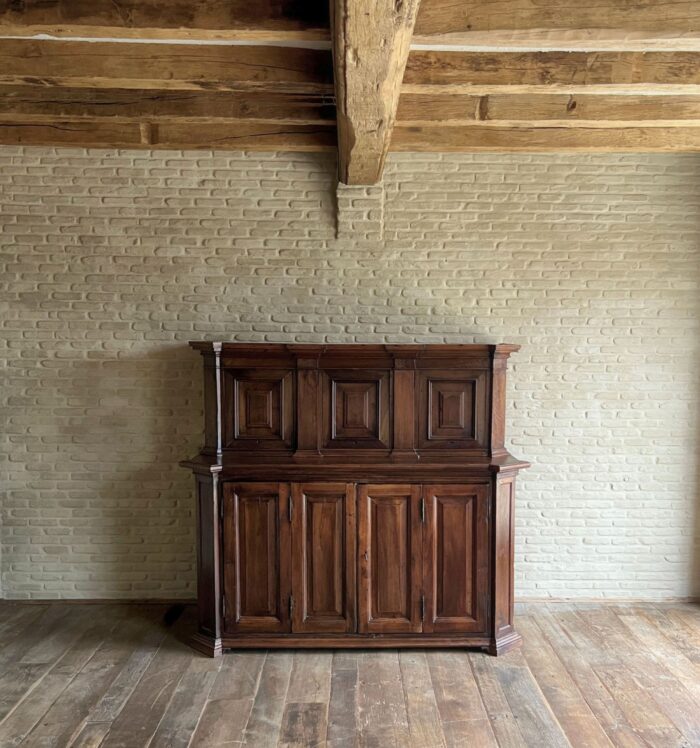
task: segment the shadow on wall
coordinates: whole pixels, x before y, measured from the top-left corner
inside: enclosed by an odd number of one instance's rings
[[[201,441],[201,357],[182,344],[141,353],[119,352],[102,359],[47,359],[28,372],[27,393],[34,389],[33,405],[23,409],[28,448],[23,491],[9,495],[8,518],[12,535],[6,548],[6,597],[140,598],[191,599],[196,596],[193,483],[190,473],[178,466],[178,461],[196,453]]]

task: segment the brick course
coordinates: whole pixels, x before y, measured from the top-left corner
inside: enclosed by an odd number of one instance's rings
[[[382,188],[335,188],[335,165],[328,155],[118,151],[0,147],[0,221],[3,249],[2,352],[7,431],[3,438],[2,591],[6,597],[193,597],[192,479],[176,462],[196,451],[201,437],[200,359],[185,346],[188,339],[317,342],[516,342],[524,347],[511,361],[508,420],[511,450],[534,463],[518,482],[517,596],[661,598],[697,594],[700,581],[692,538],[698,519],[698,449],[700,277],[700,157],[693,155],[393,155]]]

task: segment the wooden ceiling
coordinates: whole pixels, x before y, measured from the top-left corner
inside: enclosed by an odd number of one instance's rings
[[[386,151],[700,151],[700,0],[407,0],[318,0],[0,0],[0,144],[182,149],[213,148],[314,151],[339,149],[339,178],[349,184],[371,184],[380,179]]]

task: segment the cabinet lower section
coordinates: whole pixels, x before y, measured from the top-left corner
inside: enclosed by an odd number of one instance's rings
[[[520,639],[513,629],[512,524],[514,476],[491,476],[468,483],[361,483],[340,481],[278,482],[220,480],[217,475],[198,477],[198,508],[199,630],[191,642],[196,649],[213,656],[229,648],[324,648],[481,647],[497,655],[517,645]]]

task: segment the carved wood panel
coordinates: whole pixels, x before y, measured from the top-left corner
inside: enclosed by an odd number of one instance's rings
[[[287,484],[264,483],[235,484],[226,482],[224,493],[224,607],[225,630],[229,632],[282,632],[290,630],[288,603],[290,593],[290,533],[287,518],[289,491]]]
[[[488,588],[488,489],[487,485],[434,485],[423,487],[426,504],[424,583],[426,599],[425,631],[438,633],[483,631],[486,627]]]
[[[421,589],[422,545],[420,515],[420,485],[360,485],[358,506],[359,552],[359,628],[360,632],[395,633],[421,631]]]
[[[418,449],[463,449],[486,448],[488,435],[486,377],[485,372],[467,372],[460,370],[452,371],[448,370],[438,371],[431,370],[419,372],[418,403],[419,422]]]
[[[294,606],[292,630],[296,632],[341,633],[355,631],[355,488],[353,484],[337,483],[308,483],[304,484],[292,484],[293,514],[292,529],[293,585]]]
[[[359,371],[325,371],[322,375],[322,398],[324,433],[323,448],[391,448],[391,414],[390,371],[363,370]]]
[[[223,372],[224,389],[224,448],[256,450],[292,448],[294,432],[294,372],[282,370],[227,370]]]

